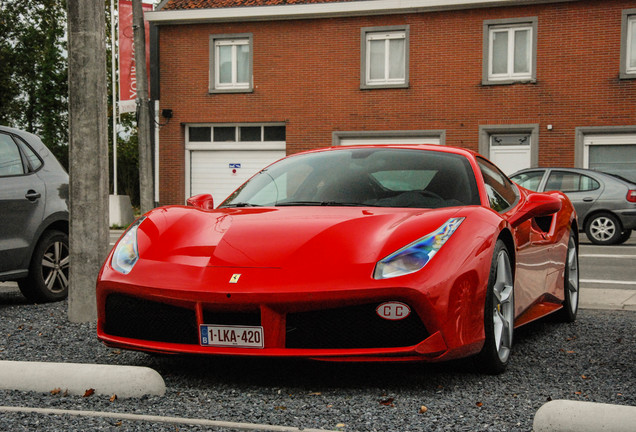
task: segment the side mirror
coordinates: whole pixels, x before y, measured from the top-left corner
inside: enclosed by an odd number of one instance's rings
[[[204,210],[213,210],[214,208],[213,197],[209,194],[200,194],[191,197],[187,199],[187,205],[195,207]]]
[[[557,197],[552,195],[540,193],[530,193],[527,197],[525,202],[516,214],[509,219],[509,223],[514,227],[532,218],[549,216],[561,210],[562,206],[562,201]]]

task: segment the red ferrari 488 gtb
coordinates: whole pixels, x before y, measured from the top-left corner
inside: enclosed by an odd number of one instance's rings
[[[515,328],[553,312],[564,321],[574,321],[578,307],[578,230],[576,214],[568,198],[560,192],[535,193],[516,185],[489,161],[470,151],[440,145],[335,147],[292,155],[260,171],[215,209],[210,194],[191,197],[187,206],[156,207],[133,223],[114,247],[101,271],[97,283],[98,337],[109,346],[160,353],[294,357],[346,361],[438,361],[475,355],[477,365],[487,373],[499,373],[508,365]]]

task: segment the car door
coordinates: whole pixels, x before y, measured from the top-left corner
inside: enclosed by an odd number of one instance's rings
[[[16,142],[10,134],[0,133],[0,273],[21,270],[28,268],[28,254],[37,229],[43,217],[45,202],[45,185],[39,177],[28,168],[30,166]]]
[[[600,183],[591,177],[574,171],[560,170],[555,169],[550,171],[544,189],[545,191],[556,190],[564,192],[568,197],[574,206],[580,221],[584,221],[586,216],[590,209],[598,199],[602,192],[602,187]]]

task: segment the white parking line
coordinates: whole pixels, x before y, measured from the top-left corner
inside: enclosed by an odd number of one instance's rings
[[[123,420],[141,421],[162,423],[212,427],[227,428],[238,430],[255,431],[257,430],[279,432],[326,432],[326,430],[320,429],[299,428],[293,427],[246,423],[218,421],[203,419],[196,419],[177,417],[169,417],[150,415],[143,415],[112,412],[86,411],[76,410],[48,409],[28,407],[22,407],[0,406],[0,412],[35,413],[45,415],[66,415],[84,417],[93,417]]]
[[[619,285],[632,285],[636,286],[636,281],[622,281],[604,280],[584,279],[580,279],[579,282],[582,283],[600,284]]]
[[[579,258],[607,258],[628,259],[636,259],[636,255],[632,255],[612,254],[579,254]]]

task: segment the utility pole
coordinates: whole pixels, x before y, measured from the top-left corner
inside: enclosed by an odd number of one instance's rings
[[[117,23],[114,12],[114,0],[110,0],[111,35],[111,70],[112,116],[112,138],[113,160],[113,195],[118,196],[117,159],[117,93],[116,54],[116,37],[117,31],[116,27]]]
[[[69,109],[70,233],[70,258],[68,315],[71,322],[96,321],[96,306],[95,285],[98,273],[108,253],[108,196],[109,192],[108,175],[108,150],[105,17],[104,3],[96,1],[68,0]]]
[[[140,195],[140,201],[141,213],[143,214],[150,210],[154,207],[153,179],[152,166],[152,157],[150,137],[150,116],[148,92],[147,73],[145,53],[145,30],[143,17],[142,0],[132,0],[133,10],[133,20],[137,90],[138,128],[139,163]]]

